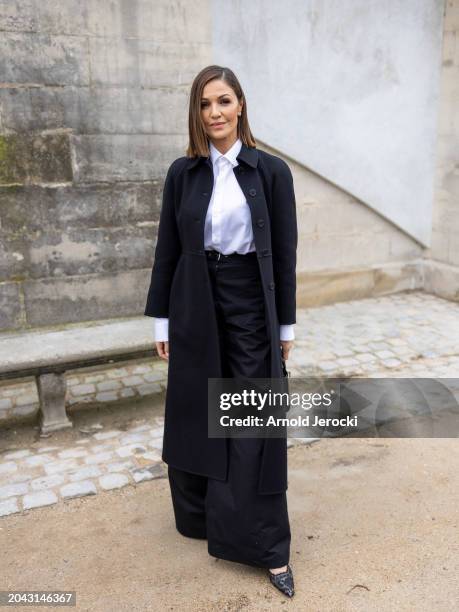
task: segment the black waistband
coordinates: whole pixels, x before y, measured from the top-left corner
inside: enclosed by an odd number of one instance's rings
[[[205,250],[206,258],[214,260],[224,260],[243,259],[247,259],[256,258],[256,251],[251,251],[245,254],[235,252],[227,255],[223,254],[218,251],[214,250]]]

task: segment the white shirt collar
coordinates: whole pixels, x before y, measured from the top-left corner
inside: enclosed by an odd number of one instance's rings
[[[215,164],[218,158],[223,156],[231,162],[234,167],[238,165],[236,158],[240,151],[242,146],[242,141],[238,138],[229,150],[223,155],[210,141],[210,153],[211,159],[213,164]]]

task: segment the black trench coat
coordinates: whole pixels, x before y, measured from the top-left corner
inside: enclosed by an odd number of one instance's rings
[[[221,378],[221,362],[217,322],[204,245],[204,223],[213,188],[213,169],[210,157],[180,157],[171,164],[166,176],[151,280],[144,315],[169,318],[169,357],[162,459],[173,467],[220,480],[226,479],[228,465],[227,440],[223,438],[209,438],[207,434],[208,420],[207,412],[208,378]],[[268,332],[271,344],[271,378],[282,378],[279,325],[296,323],[296,259],[297,237],[296,208],[292,174],[287,164],[280,158],[243,143],[237,159],[239,165],[233,170],[250,208],[254,239],[261,276],[266,309]],[[258,490],[260,494],[280,493],[287,489],[287,464],[286,439],[267,437],[264,443]]]

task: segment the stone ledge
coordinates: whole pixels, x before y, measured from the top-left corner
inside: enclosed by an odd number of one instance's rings
[[[424,267],[424,260],[415,260],[411,262],[400,262],[384,264],[367,268],[355,269],[338,271],[334,270],[328,270],[313,272],[298,272],[297,277],[297,307],[303,307],[318,306],[337,302],[381,296],[402,291],[423,289]]]
[[[459,302],[459,266],[455,266],[438,261],[429,259],[424,261],[424,290],[435,295],[452,301]]]
[[[114,356],[153,349],[155,345],[153,328],[151,318],[143,316],[125,320],[113,320],[94,322],[89,325],[83,323],[78,326],[62,327],[58,329],[51,328],[28,331],[0,334],[0,373],[4,373],[28,368],[62,366],[63,363],[83,361],[96,356],[106,358]]]

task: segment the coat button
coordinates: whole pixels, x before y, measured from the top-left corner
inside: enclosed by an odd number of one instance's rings
[[[208,194],[208,192],[202,192],[203,197],[204,196],[207,196]]]
[[[274,290],[275,286],[275,283],[274,282],[270,282],[269,285],[268,284],[270,290]]]
[[[262,228],[264,225],[265,224],[264,219],[261,218],[257,220],[257,223],[258,227]]]
[[[255,196],[257,192],[256,193],[256,189],[252,188],[250,189],[249,190],[249,195],[251,196]]]
[[[266,248],[261,251],[262,256],[268,256],[270,254],[270,250]]]

